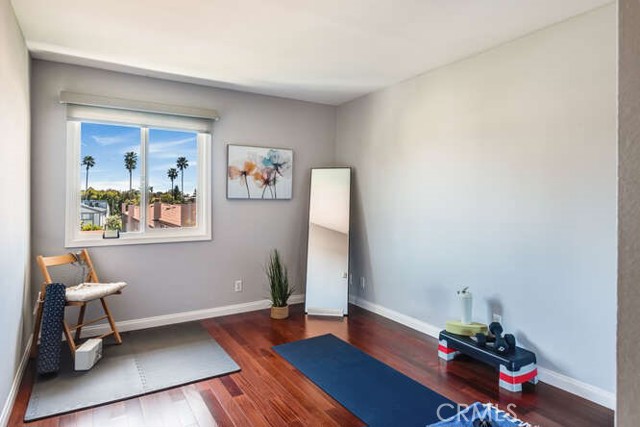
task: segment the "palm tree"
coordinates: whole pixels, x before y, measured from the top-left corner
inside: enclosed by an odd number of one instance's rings
[[[89,169],[95,166],[95,160],[92,156],[88,155],[86,157],[85,155],[81,163],[82,166],[85,166],[86,170],[86,174],[85,193],[86,193],[88,189],[88,183]]]
[[[125,167],[129,172],[129,190],[131,193],[132,189],[132,171],[136,169],[137,165],[137,153],[136,153],[132,151],[130,152],[125,153],[124,157],[124,161]]]
[[[180,170],[181,176],[181,192],[184,196],[184,171],[189,165],[187,158],[183,157],[179,157],[176,162],[176,167]]]
[[[168,177],[171,181],[171,187],[173,195],[174,199],[175,197],[175,193],[174,184],[173,186],[174,181],[178,176],[178,172],[176,168],[170,168],[169,170],[168,168],[167,175]]]

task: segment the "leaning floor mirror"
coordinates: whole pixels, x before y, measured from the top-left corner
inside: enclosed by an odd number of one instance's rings
[[[351,168],[313,168],[311,172],[311,179],[309,213],[309,222],[305,310],[308,315],[342,316],[348,314],[349,259],[351,174]]]

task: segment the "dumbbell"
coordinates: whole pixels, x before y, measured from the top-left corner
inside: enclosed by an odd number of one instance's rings
[[[495,352],[499,354],[508,354],[509,346],[505,339],[502,337],[503,329],[502,325],[497,322],[492,322],[489,326],[489,330],[495,338],[494,347]]]
[[[512,334],[506,334],[505,333],[504,338],[507,343],[509,347],[509,353],[511,353],[515,352],[516,348],[516,339],[514,335]]]
[[[503,328],[501,324],[497,322],[492,322],[489,326],[489,331],[493,334],[495,338],[494,349],[498,354],[505,355],[509,354],[516,350],[516,341],[515,336],[511,334],[506,334],[503,338],[502,334],[503,332]]]
[[[476,345],[482,348],[486,347],[487,343],[490,343],[494,341],[494,337],[486,335],[483,333],[476,333],[475,336]]]

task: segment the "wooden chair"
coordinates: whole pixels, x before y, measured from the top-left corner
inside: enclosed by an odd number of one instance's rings
[[[111,330],[99,337],[102,338],[113,335],[117,344],[121,344],[122,340],[106,301],[106,296],[118,294],[122,294],[120,290],[117,290],[101,297],[89,300],[82,301],[66,300],[66,307],[73,306],[79,307],[79,313],[77,325],[70,326],[65,319],[63,326],[63,331],[72,354],[75,354],[76,348],[76,343],[80,338],[82,328],[88,325],[107,319]],[[48,257],[38,256],[37,261],[42,273],[44,279],[38,301],[36,316],[36,321],[32,341],[31,356],[36,357],[38,339],[42,320],[43,308],[47,287],[52,281],[51,275],[49,274],[48,267],[58,266],[75,263],[85,263],[87,274],[83,282],[90,283],[100,283],[87,249],[83,249],[79,254],[69,253],[65,255]],[[101,317],[85,322],[84,319],[86,308],[89,303],[98,299],[100,300],[105,315]],[[75,337],[71,334],[75,330]]]

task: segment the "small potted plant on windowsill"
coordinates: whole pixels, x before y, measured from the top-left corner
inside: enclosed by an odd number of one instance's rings
[[[120,231],[123,225],[120,216],[116,214],[108,216],[104,226],[103,237],[105,239],[116,239],[120,237]]]
[[[274,249],[270,256],[265,269],[268,278],[270,289],[270,299],[272,304],[271,311],[271,318],[276,319],[286,319],[289,315],[288,299],[294,293],[294,287],[290,286],[288,276],[288,269],[282,264],[279,252]]]

